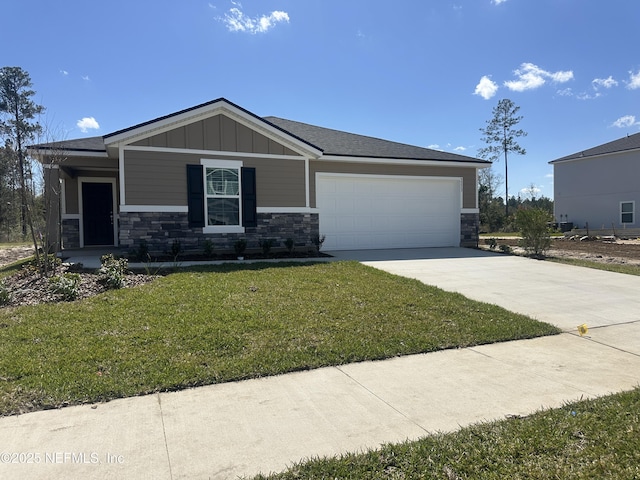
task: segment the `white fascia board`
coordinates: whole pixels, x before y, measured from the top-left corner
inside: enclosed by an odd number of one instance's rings
[[[319,161],[323,161],[349,163],[363,163],[376,164],[399,165],[409,165],[432,166],[448,167],[469,168],[487,168],[491,166],[491,163],[487,164],[482,163],[429,160],[398,159],[394,158],[360,157],[338,156],[327,155],[316,159]]]
[[[307,158],[303,157],[271,154],[263,154],[209,150],[184,149],[180,148],[157,147],[137,146],[124,146],[121,148],[125,151],[139,151],[163,153],[186,154],[198,155],[203,156],[230,157],[270,159],[289,160],[297,160],[302,161]]]
[[[461,214],[477,214],[479,213],[479,209],[477,208],[462,208],[461,210]]]
[[[238,108],[222,100],[221,101],[195,109],[141,126],[110,137],[105,140],[106,146],[125,145],[207,118],[220,114],[223,114],[246,127],[259,132],[272,140],[285,144],[289,148],[304,156],[320,157],[322,151],[280,130],[263,120],[258,119]]]

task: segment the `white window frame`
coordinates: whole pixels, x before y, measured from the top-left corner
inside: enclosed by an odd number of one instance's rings
[[[620,212],[620,224],[625,225],[630,224],[634,224],[635,222],[635,201],[621,201],[619,210]],[[631,212],[623,212],[622,209],[624,204],[631,204]],[[623,219],[623,215],[629,215],[627,214],[631,214],[631,222],[624,222]]]
[[[205,220],[205,227],[203,227],[203,233],[245,233],[245,228],[243,227],[242,208],[242,192],[241,169],[243,166],[243,161],[205,159],[201,159],[201,163],[203,169]],[[238,169],[238,190],[239,192],[238,196],[239,204],[239,225],[208,225],[208,198],[215,198],[207,194],[207,169],[215,168]]]

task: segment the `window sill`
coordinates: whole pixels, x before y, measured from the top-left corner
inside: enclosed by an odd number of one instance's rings
[[[235,233],[245,233],[245,228],[241,226],[208,226],[203,228],[203,233],[206,234]]]

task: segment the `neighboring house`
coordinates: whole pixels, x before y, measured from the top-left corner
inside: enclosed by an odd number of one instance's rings
[[[96,246],[117,246],[132,250],[145,240],[151,252],[168,251],[176,240],[184,250],[201,250],[208,238],[217,250],[230,249],[239,238],[246,238],[249,248],[258,247],[260,240],[274,239],[278,246],[291,237],[299,247],[311,247],[313,237],[325,235],[324,250],[458,246],[476,245],[478,224],[477,171],[490,165],[484,160],[309,125],[273,117],[262,118],[224,99],[219,99],[100,137],[72,140],[31,146],[31,153],[39,158],[48,173],[46,191],[59,197],[51,203],[55,221],[51,228],[59,233],[59,248],[72,249]]]
[[[640,132],[602,145],[551,161],[554,171],[554,207],[556,220],[571,222],[578,228],[603,229],[640,228],[637,209],[640,205]]]

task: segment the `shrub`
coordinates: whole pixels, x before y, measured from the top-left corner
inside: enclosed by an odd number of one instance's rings
[[[139,243],[137,249],[135,249],[134,254],[137,260],[141,262],[144,262],[149,260],[150,258],[149,253],[149,249],[147,241],[143,239]]]
[[[210,239],[206,239],[204,242],[203,247],[203,252],[206,257],[213,257],[214,255],[214,244]]]
[[[7,305],[11,300],[11,292],[3,279],[1,282],[0,280],[0,305]]]
[[[316,235],[312,238],[312,242],[316,247],[316,251],[319,253],[326,238],[326,235]]]
[[[234,250],[237,256],[242,256],[244,252],[246,249],[247,243],[245,239],[238,239],[234,244]]]
[[[99,281],[111,289],[118,289],[123,288],[126,284],[126,275],[128,271],[128,261],[124,258],[117,259],[111,254],[101,256],[101,263],[102,265],[98,271]]]
[[[262,249],[263,255],[268,256],[272,248],[275,243],[275,239],[264,239],[259,242],[259,244]]]
[[[490,250],[494,250],[498,247],[498,243],[496,238],[492,237],[488,239],[485,239],[485,244],[489,245]]]
[[[284,243],[284,244],[288,251],[290,255],[292,254],[295,246],[294,240],[291,238],[287,238]]]
[[[171,245],[170,252],[173,258],[176,259],[181,254],[183,250],[181,244],[182,243],[178,240],[174,240]]]
[[[78,296],[81,279],[80,275],[76,273],[65,273],[62,275],[56,276],[49,278],[49,288],[54,293],[62,296],[64,300],[69,301],[75,300]]]
[[[511,253],[512,251],[511,247],[507,244],[501,244],[499,248],[501,252],[506,253]]]
[[[522,237],[520,244],[524,249],[527,254],[537,257],[543,257],[551,245],[550,229],[548,225],[552,220],[552,216],[548,211],[534,208],[529,209],[521,209],[516,212],[515,222],[518,230]]]

